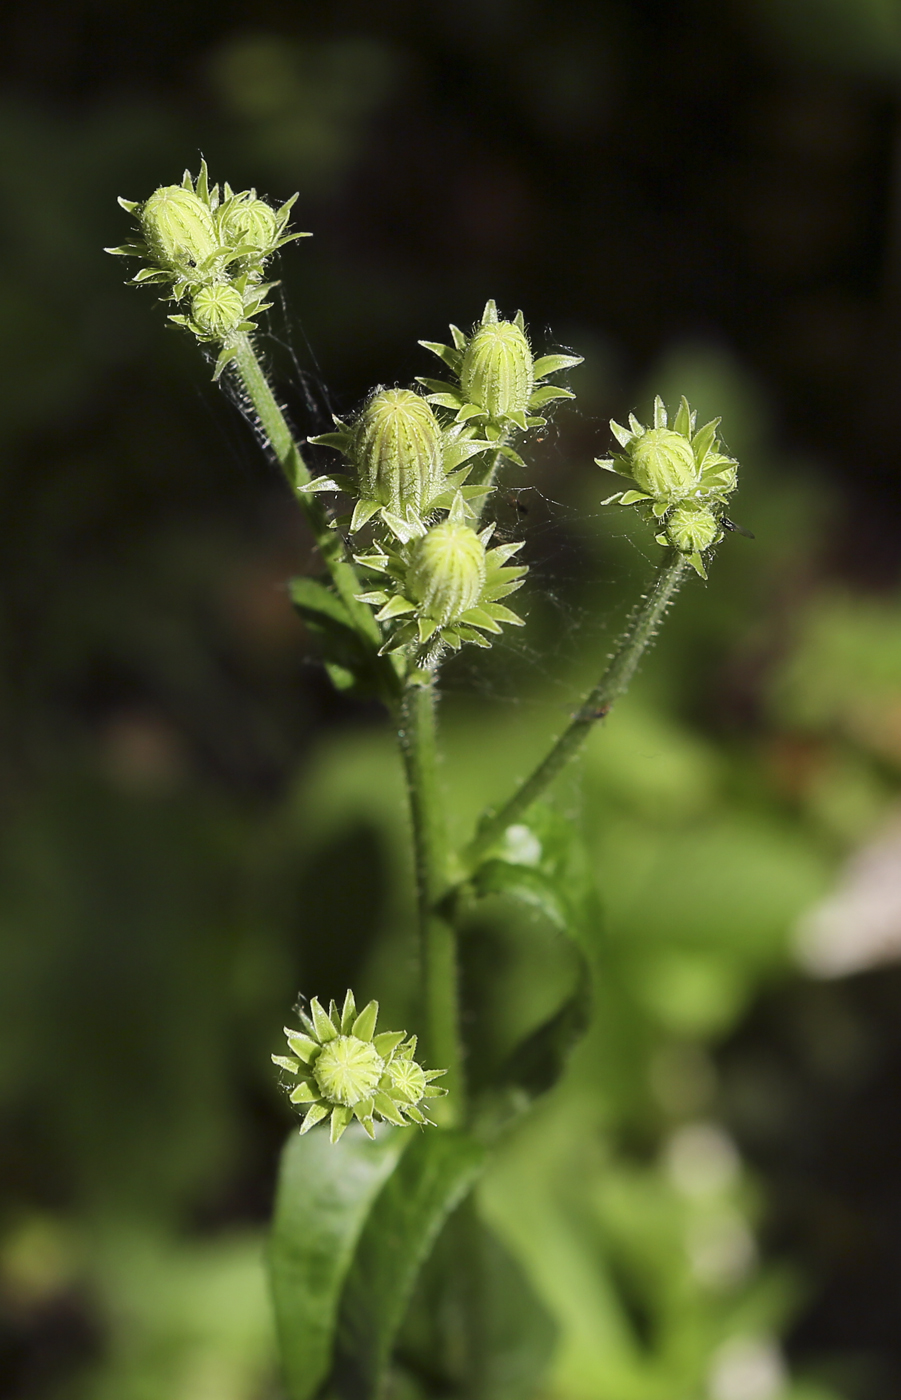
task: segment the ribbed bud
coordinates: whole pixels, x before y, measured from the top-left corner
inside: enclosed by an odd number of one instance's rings
[[[160,266],[176,271],[184,269],[187,264],[196,266],[204,261],[218,247],[211,213],[207,206],[191,191],[181,186],[165,186],[157,189],[144,204],[140,213],[140,222],[148,250]]]
[[[500,321],[480,326],[473,334],[466,347],[460,373],[461,389],[468,402],[478,405],[494,418],[526,411],[532,391],[534,379],[532,354],[525,333],[514,322]]]
[[[350,1035],[340,1035],[325,1045],[316,1059],[313,1074],[323,1097],[330,1102],[351,1107],[370,1097],[375,1091],[385,1067],[384,1061],[371,1043]]]
[[[407,580],[411,594],[419,604],[422,615],[442,625],[455,621],[479,602],[486,577],[485,547],[474,530],[467,526],[447,520],[435,526],[415,543]]]
[[[191,308],[192,317],[199,330],[213,339],[220,340],[241,323],[245,316],[244,299],[234,286],[227,284],[219,284],[202,288],[192,299]]]
[[[716,518],[709,509],[683,505],[675,508],[667,518],[665,533],[673,547],[685,554],[702,553],[716,543],[721,534],[721,528]]]
[[[351,455],[358,474],[361,496],[375,501],[401,515],[408,505],[418,512],[425,511],[444,485],[442,430],[429,404],[411,390],[391,389],[374,394],[355,424]]]
[[[222,241],[232,247],[248,245],[260,253],[268,253],[277,239],[278,225],[275,212],[265,201],[256,198],[248,200],[237,200],[220,210],[219,226]]]
[[[399,1058],[391,1061],[387,1068],[386,1074],[392,1092],[396,1097],[414,1104],[419,1103],[425,1094],[428,1082],[425,1072],[417,1062],[410,1058]]]
[[[680,433],[664,428],[652,428],[633,441],[629,449],[633,478],[640,489],[658,499],[678,499],[694,488],[698,481],[697,465],[690,441]]]

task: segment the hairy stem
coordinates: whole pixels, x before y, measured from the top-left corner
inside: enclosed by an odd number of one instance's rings
[[[437,905],[447,886],[447,842],[437,767],[435,704],[435,681],[427,685],[408,685],[404,692],[399,715],[398,737],[404,764],[413,830],[423,1005],[428,1029],[427,1052],[433,1066],[449,1070],[442,1082],[449,1092],[448,1100],[435,1100],[436,1116],[446,1123],[460,1117],[463,1089],[458,1017],[458,981],[455,932],[451,923],[437,912]]]
[[[493,488],[496,474],[504,456],[498,448],[494,453],[493,457],[483,473],[475,476],[470,484],[484,485]],[[477,525],[480,521],[489,498],[487,494],[477,501],[473,508],[474,519],[473,523]],[[505,441],[507,434],[505,433],[501,441]]]
[[[357,601],[356,595],[363,589],[355,568],[348,560],[342,535],[330,528],[328,519],[317,497],[304,491],[311,478],[298,446],[272,390],[246,332],[238,337],[235,347],[234,367],[256,415],[262,430],[309,522],[320,553],[337,590],[360,634],[372,643],[379,644],[382,638],[370,607]]]
[[[520,820],[580,749],[593,725],[606,717],[614,701],[627,689],[644,652],[654,637],[665,613],[680,586],[686,566],[684,555],[669,549],[659,567],[649,591],[634,610],[621,640],[597,684],[586,697],[568,727],[556,741],[547,755],[503,807],[484,821],[475,837],[463,854],[464,864],[471,870],[510,826]]]

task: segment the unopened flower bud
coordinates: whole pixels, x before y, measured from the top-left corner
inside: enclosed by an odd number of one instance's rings
[[[275,212],[264,200],[253,198],[243,200],[238,198],[220,210],[219,228],[223,243],[233,247],[248,245],[260,253],[269,253],[278,238],[278,223]]]
[[[517,324],[507,321],[497,321],[479,326],[467,343],[460,372],[461,389],[467,401],[482,408],[493,418],[527,411],[534,381],[533,358],[526,336]]]
[[[394,1096],[404,1101],[416,1104],[422,1099],[426,1091],[428,1081],[425,1072],[419,1064],[411,1058],[398,1057],[392,1060],[387,1069],[387,1075],[390,1087]]]
[[[420,395],[406,389],[389,389],[375,394],[363,410],[355,426],[351,455],[357,470],[361,496],[373,500],[399,514],[409,506],[418,512],[428,509],[430,502],[439,493],[444,480],[442,431],[432,409]]]
[[[459,619],[467,610],[477,605],[480,599],[486,576],[485,546],[475,531],[466,525],[444,520],[415,542],[408,577],[411,594],[419,604],[421,615],[443,625]]]
[[[651,428],[632,441],[629,451],[633,478],[640,489],[657,499],[681,499],[698,484],[698,468],[690,440],[679,432],[664,428]]]
[[[667,518],[665,534],[672,546],[684,554],[702,553],[715,544],[721,535],[721,528],[717,519],[709,509],[686,504],[676,507]]]
[[[371,1043],[350,1035],[340,1035],[325,1045],[315,1062],[313,1073],[323,1097],[331,1102],[350,1107],[373,1096],[385,1067],[384,1061]]]
[[[140,221],[146,244],[152,256],[162,267],[176,271],[182,270],[187,265],[197,266],[205,261],[218,247],[212,217],[208,207],[196,194],[182,186],[159,187],[149,198],[140,210]]]
[[[191,313],[198,329],[212,339],[221,340],[241,323],[245,316],[244,300],[240,293],[232,284],[215,284],[200,289],[191,301]]]

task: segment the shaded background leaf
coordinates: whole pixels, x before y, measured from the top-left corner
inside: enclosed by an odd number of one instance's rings
[[[358,1243],[342,1294],[338,1324],[335,1372],[336,1387],[345,1400],[373,1400],[379,1393],[395,1340],[419,1272],[447,1218],[471,1188],[485,1161],[484,1149],[463,1134],[454,1131],[426,1130],[416,1135],[374,1203]]]
[[[360,1237],[374,1202],[410,1144],[404,1132],[381,1129],[374,1143],[361,1130],[350,1129],[337,1144],[331,1144],[327,1130],[313,1130],[302,1137],[297,1132],[288,1139],[283,1155],[268,1255],[269,1269],[282,1364],[291,1400],[308,1400],[317,1394],[330,1373],[341,1292]]]

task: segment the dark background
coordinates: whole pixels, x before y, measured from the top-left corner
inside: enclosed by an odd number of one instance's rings
[[[0,25],[0,357],[0,571],[2,878],[0,901],[0,1304],[0,1394],[27,1397],[169,1397],[169,1382],[121,1380],[130,1334],[108,1303],[116,1275],[89,1261],[130,1250],[149,1220],[167,1239],[216,1241],[265,1222],[285,1119],[265,1062],[297,986],[332,994],[379,965],[380,918],[393,907],[377,825],[359,814],[321,841],[319,812],[295,798],[323,743],[383,732],[378,712],[332,694],[287,600],[286,579],[309,564],[309,545],[282,484],[188,337],[168,326],[151,293],[123,287],[123,262],[100,254],[129,231],[115,196],[140,199],[207,157],[213,177],[281,200],[299,189],[295,224],[316,234],[281,255],[282,290],[263,345],[299,433],[324,431],[332,411],[350,412],[370,386],[434,372],[415,342],[473,322],[490,295],[508,316],[521,305],[538,346],[572,345],[587,361],[571,380],[580,395],[538,448],[536,496],[505,502],[506,527],[524,530],[537,587],[527,644],[451,671],[450,689],[494,707],[579,668],[577,621],[629,605],[652,549],[602,512],[591,458],[609,449],[606,419],[682,391],[679,369],[759,473],[735,507],[759,540],[726,540],[720,590],[698,591],[660,649],[653,696],[730,766],[729,801],[802,825],[831,869],[891,810],[901,772],[898,579],[901,7],[889,0],[685,0],[681,3],[460,0],[453,6],[288,3],[109,5],[38,2],[8,9]],[[785,1334],[789,1357],[860,1400],[901,1394],[900,974],[885,967],[827,983],[804,979],[781,953],[725,1015],[696,1031],[720,1071],[716,1115],[729,1124],[761,1184],[764,1257],[790,1261],[805,1281]],[[863,651],[804,649],[803,610],[838,596],[874,622]],[[823,816],[818,781],[845,763],[857,775]],[[623,1150],[647,1153],[650,1129],[630,1127],[624,1112]],[[204,1380],[183,1383],[184,1400],[233,1393]],[[879,795],[848,819],[860,773]],[[847,691],[873,670],[877,710]]]

